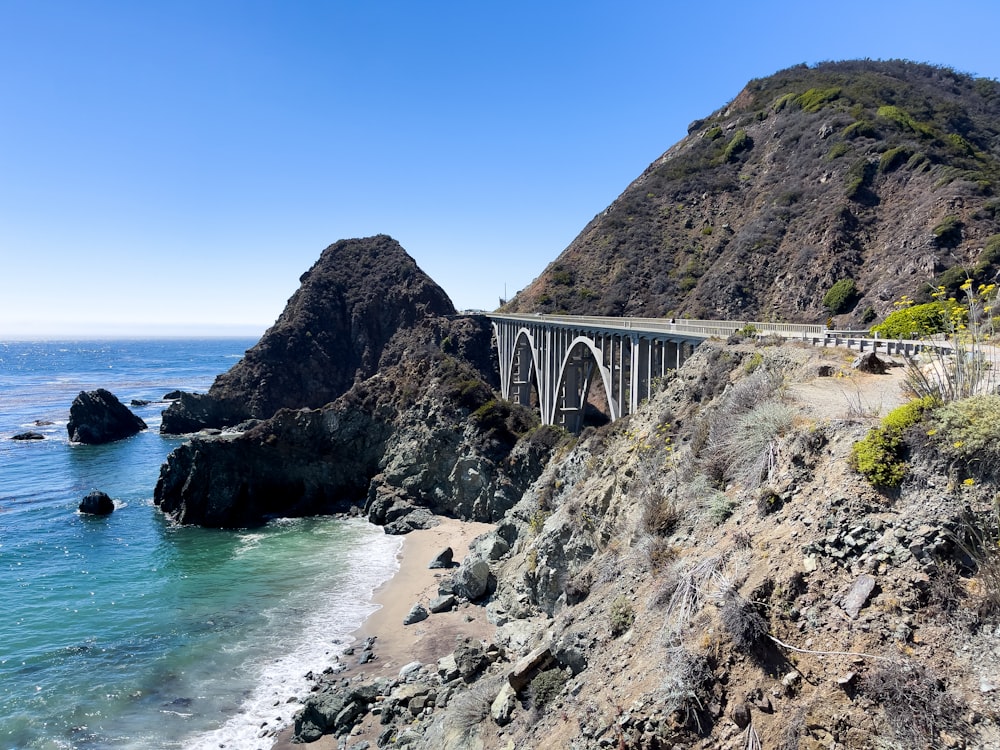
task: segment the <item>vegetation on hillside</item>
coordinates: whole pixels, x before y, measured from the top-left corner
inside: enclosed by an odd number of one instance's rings
[[[929,302],[928,290],[942,284],[954,291],[966,279],[989,282],[1000,268],[1000,84],[939,67],[900,61],[856,61],[795,67],[749,83],[729,105],[689,126],[689,135],[659,158],[604,211],[593,220],[543,274],[508,305],[512,311],[824,321],[832,312],[843,326],[861,325],[890,313],[892,300],[907,294],[918,302]],[[845,292],[849,281],[854,293],[829,296],[834,289]]]

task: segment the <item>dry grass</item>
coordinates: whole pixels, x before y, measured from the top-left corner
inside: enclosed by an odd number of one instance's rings
[[[864,676],[859,686],[859,692],[882,706],[885,718],[897,739],[907,747],[937,747],[941,730],[958,729],[962,727],[964,707],[946,689],[942,681],[931,674],[923,664],[917,663],[893,661]]]

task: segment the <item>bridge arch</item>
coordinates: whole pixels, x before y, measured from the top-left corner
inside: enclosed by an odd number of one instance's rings
[[[578,433],[581,429],[595,370],[600,376],[610,412],[609,417],[612,422],[621,417],[621,406],[614,397],[612,372],[604,363],[604,353],[590,337],[577,335],[569,344],[558,371],[558,379],[548,420],[543,413],[543,422],[564,426],[570,432]]]
[[[539,350],[532,332],[527,328],[521,327],[515,334],[509,361],[500,363],[505,369],[506,380],[505,398],[516,403],[530,407],[532,385],[534,385],[538,398],[538,406],[544,424],[545,416],[541,387],[542,376],[539,370]]]

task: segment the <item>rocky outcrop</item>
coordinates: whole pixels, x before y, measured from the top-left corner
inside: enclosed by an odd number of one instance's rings
[[[33,431],[28,431],[16,434],[11,437],[12,440],[22,441],[43,440],[45,439],[43,434]]]
[[[67,428],[70,441],[91,444],[99,444],[111,442],[132,436],[147,428],[145,422],[133,413],[110,392],[104,389],[98,389],[94,391],[81,392],[72,403]]]
[[[80,513],[96,515],[110,515],[115,509],[114,503],[110,496],[101,491],[93,491],[84,497],[79,504],[78,509]]]
[[[483,374],[461,352],[489,352],[489,326],[483,318],[428,318],[415,328],[400,331],[385,349],[379,372],[322,409],[284,410],[241,435],[197,438],[175,450],[162,467],[153,502],[179,522],[218,527],[239,527],[259,524],[274,516],[300,516],[347,511],[362,505],[371,520],[399,533],[424,525],[431,512],[484,521],[497,521],[536,477],[559,435],[551,429],[540,429],[519,440],[534,424],[531,412],[496,400]]]
[[[432,281],[394,239],[384,235],[366,238],[342,240],[326,248],[312,268],[300,278],[301,285],[288,302],[280,317],[238,364],[217,379],[206,396],[183,395],[164,411],[161,432],[173,434],[191,433],[206,427],[229,428],[249,418],[267,419],[283,408],[318,408],[340,397],[355,383],[374,375],[387,343],[398,330],[412,327],[425,317],[455,314],[454,307],[442,289]]]

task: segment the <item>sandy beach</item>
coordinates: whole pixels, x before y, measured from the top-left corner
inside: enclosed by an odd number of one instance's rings
[[[375,636],[375,660],[363,665],[359,664],[357,654],[342,657],[341,662],[346,668],[338,678],[375,677],[397,678],[401,667],[415,661],[430,663],[452,652],[458,635],[490,639],[493,631],[482,608],[466,605],[448,613],[434,614],[422,622],[404,626],[403,619],[415,603],[427,604],[438,595],[438,579],[451,574],[453,570],[431,570],[427,564],[446,547],[452,547],[455,563],[460,562],[468,552],[470,541],[494,527],[490,524],[462,521],[439,516],[439,524],[431,529],[414,531],[405,536],[399,556],[399,571],[375,592],[373,602],[380,606],[353,635],[357,645],[369,637]],[[306,745],[291,743],[292,731],[291,726],[279,733],[272,750],[290,750],[305,747],[315,750],[336,749],[336,738],[327,736]],[[376,717],[368,716],[362,724],[361,732],[352,738],[353,743],[367,738],[373,745],[380,729]]]

